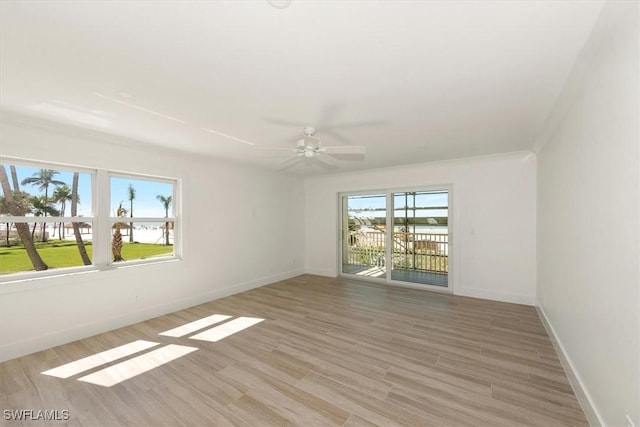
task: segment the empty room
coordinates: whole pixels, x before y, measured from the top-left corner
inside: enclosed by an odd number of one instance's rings
[[[640,7],[637,1],[610,0],[346,1],[51,1],[0,1],[0,425],[17,426],[554,426],[640,427]]]

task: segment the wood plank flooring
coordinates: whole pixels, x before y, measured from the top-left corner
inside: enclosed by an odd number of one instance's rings
[[[0,364],[0,409],[69,410],[70,419],[58,421],[0,420],[3,426],[51,425],[84,426],[252,426],[277,425],[332,426],[584,426],[588,424],[534,308],[523,306],[346,280],[305,275]],[[172,345],[193,347],[197,350],[109,387],[78,380],[84,376],[138,357],[126,365],[145,368],[144,355]],[[159,343],[152,347],[62,379],[41,372],[139,340]],[[228,322],[243,317],[265,319],[247,328],[216,341],[195,340],[189,337],[212,328],[223,335],[232,329]],[[181,337],[164,336],[160,333],[215,314],[232,317]]]

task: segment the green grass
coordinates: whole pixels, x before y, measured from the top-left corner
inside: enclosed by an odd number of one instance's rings
[[[173,253],[173,246],[167,246],[158,244],[140,243],[123,243],[122,255],[125,260],[145,259],[150,257],[169,254]]]
[[[83,265],[76,245],[75,241],[64,241],[54,240],[44,243],[36,243],[36,247],[39,253],[49,268],[56,268],[80,266]],[[25,250],[22,246],[9,247],[11,248],[0,247],[0,274],[5,274],[28,271],[32,271],[33,267]],[[173,247],[154,244],[140,243],[123,243],[122,255],[125,260],[138,260],[160,255],[171,254],[173,251]],[[89,256],[92,259],[92,247],[90,243],[85,245]]]

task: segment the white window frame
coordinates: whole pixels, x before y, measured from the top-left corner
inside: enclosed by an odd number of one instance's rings
[[[109,202],[106,207],[109,211],[108,220],[108,241],[111,242],[111,231],[113,224],[120,222],[173,222],[174,239],[173,250],[173,254],[155,257],[151,259],[124,261],[116,263],[112,261],[110,256],[111,252],[107,253],[108,261],[103,265],[117,267],[125,265],[144,264],[156,262],[175,258],[179,240],[179,233],[177,231],[178,216],[176,214],[178,208],[177,201],[177,192],[178,180],[164,177],[111,171],[98,171],[105,172],[107,176],[107,181],[106,186],[109,190]],[[119,178],[160,182],[163,183],[171,184],[173,188],[172,194],[173,214],[171,217],[126,217],[126,221],[121,218],[113,217],[110,204],[111,194],[110,182],[112,177]]]
[[[92,216],[51,216],[46,217],[46,223],[61,222],[65,223],[80,222],[92,223],[92,265],[84,266],[54,268],[42,271],[27,271],[0,275],[0,294],[26,289],[24,281],[96,271],[110,270],[138,265],[152,264],[177,261],[181,260],[181,253],[180,194],[181,181],[176,178],[163,177],[136,173],[84,167],[66,164],[4,156],[0,156],[0,163],[7,166],[12,165],[52,169],[67,172],[77,172],[91,175],[91,199]],[[111,224],[123,220],[111,217],[110,206],[111,193],[110,184],[111,176],[122,178],[127,178],[162,182],[172,184],[173,188],[172,200],[173,210],[173,217],[139,217],[127,218],[127,222],[173,222],[173,254],[144,259],[118,262],[112,262],[111,251]],[[0,222],[21,223],[32,224],[45,222],[42,217],[12,216],[0,216]],[[11,287],[15,283],[20,287]]]

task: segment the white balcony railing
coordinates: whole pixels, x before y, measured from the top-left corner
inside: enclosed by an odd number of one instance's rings
[[[420,233],[394,232],[392,246],[393,269],[402,269],[435,273],[448,274],[448,234],[432,233]],[[344,251],[344,265],[360,265],[382,267],[386,267],[385,233],[374,231],[352,231],[348,237],[348,243]]]

